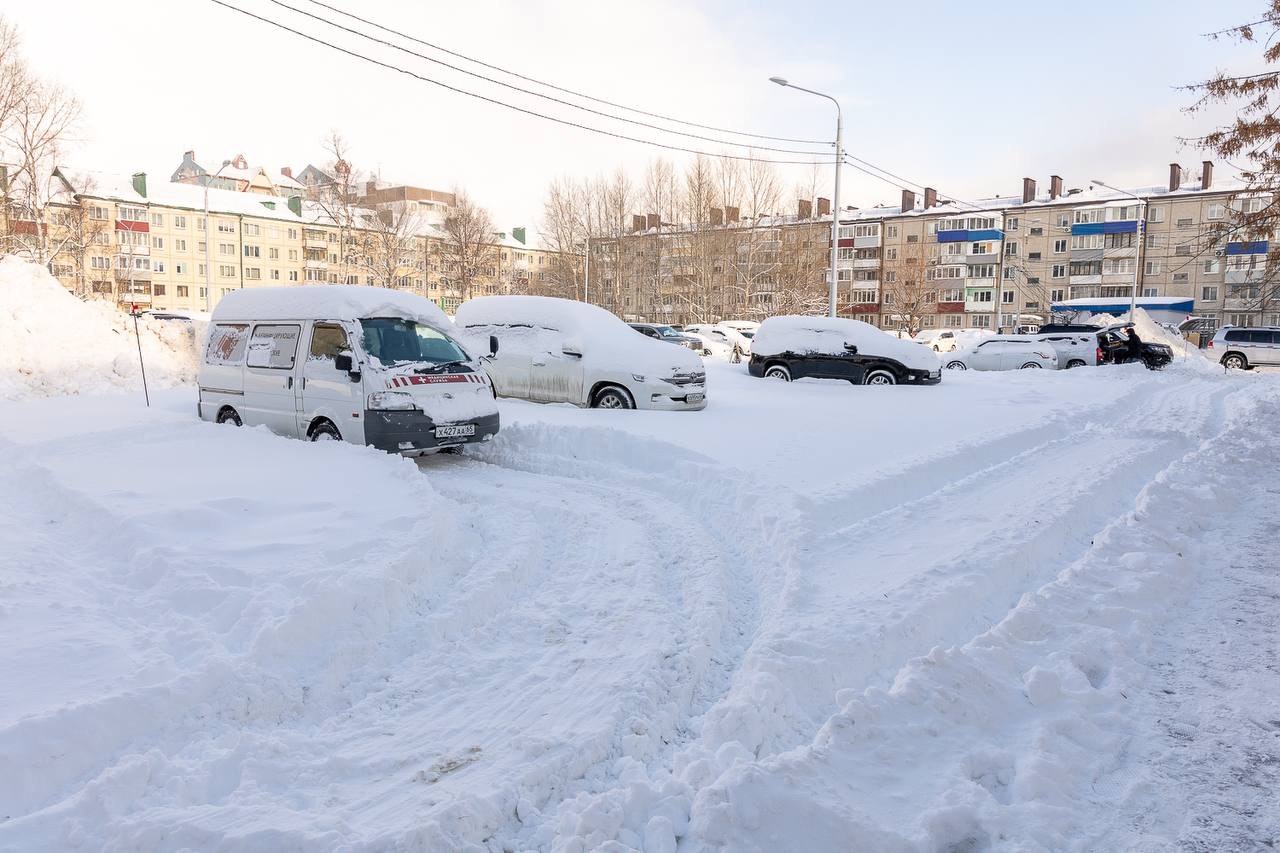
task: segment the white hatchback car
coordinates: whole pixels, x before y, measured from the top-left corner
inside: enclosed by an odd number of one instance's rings
[[[701,410],[706,406],[705,369],[699,356],[691,350],[638,334],[619,318],[604,309],[579,301],[537,296],[491,296],[468,300],[457,309],[454,325],[461,336],[479,346],[494,336],[499,347],[486,366],[498,395],[540,402],[565,402],[584,407],[627,409]]]
[[[744,356],[748,356],[751,351],[751,338],[741,331],[731,326],[720,324],[697,324],[685,327],[685,332],[699,335],[712,341],[723,345],[727,348],[728,360],[734,363],[740,362]],[[720,347],[716,347],[713,354],[718,354]]]
[[[1052,344],[1018,336],[992,336],[979,341],[973,346],[950,353],[943,360],[944,367],[954,370],[966,370],[1059,369],[1065,364],[1059,352]]]

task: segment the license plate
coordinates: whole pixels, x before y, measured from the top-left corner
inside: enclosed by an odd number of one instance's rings
[[[703,394],[688,394],[685,400],[689,403],[698,403],[704,401],[705,395]]]
[[[465,437],[475,435],[476,426],[473,424],[465,424],[461,425],[447,425],[437,426],[435,430],[435,434],[437,438]]]

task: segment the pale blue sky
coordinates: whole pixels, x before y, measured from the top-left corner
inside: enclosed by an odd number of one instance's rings
[[[631,3],[493,0],[484,4],[330,0],[337,5],[467,53],[612,100],[721,126],[803,137],[830,137],[833,111],[826,102],[767,83],[773,74],[840,96],[846,113],[846,147],[853,153],[908,178],[963,197],[1018,193],[1024,173],[1044,183],[1052,172],[1081,187],[1092,177],[1125,184],[1160,184],[1172,159],[1196,165],[1201,155],[1181,148],[1176,137],[1202,132],[1209,120],[1181,114],[1190,97],[1173,87],[1205,77],[1217,66],[1252,67],[1257,51],[1204,40],[1199,33],[1248,20],[1259,12],[1261,0],[1203,3],[1138,0],[1073,4],[1010,3],[782,3],[658,0]],[[6,11],[23,29],[35,66],[78,91],[88,107],[73,163],[167,175],[187,147],[213,162],[241,151],[254,163],[299,166],[323,159],[319,140],[333,127],[351,139],[358,167],[381,169],[382,177],[439,187],[466,186],[493,209],[501,226],[535,225],[544,187],[554,175],[592,173],[625,163],[637,174],[657,151],[535,121],[336,55],[201,0],[134,0],[127,15],[115,4],[73,0]],[[897,202],[899,189],[846,170],[845,202],[863,206]],[[492,88],[393,53],[390,59],[488,93]],[[264,0],[232,0],[277,19],[288,14]],[[567,116],[569,112],[508,93],[499,96]]]

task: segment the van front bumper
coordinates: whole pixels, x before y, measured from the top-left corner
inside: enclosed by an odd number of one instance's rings
[[[495,413],[464,421],[452,422],[448,425],[475,424],[474,435],[437,438],[435,432],[437,425],[430,417],[420,410],[366,410],[364,414],[365,441],[367,445],[389,452],[414,455],[442,448],[490,440],[499,432],[499,414]]]

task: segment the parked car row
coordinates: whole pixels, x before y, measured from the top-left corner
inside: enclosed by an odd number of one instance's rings
[[[956,370],[1061,369],[1120,360],[1125,327],[1043,329],[1036,335],[955,335],[913,341],[850,318],[778,316],[758,324],[741,321],[690,326],[683,331],[657,324],[627,324],[603,308],[572,300],[529,296],[491,296],[465,301],[451,321],[434,303],[415,295],[372,287],[324,285],[240,290],[226,296],[214,311],[199,375],[198,414],[216,423],[265,426],[280,434],[313,440],[345,440],[407,455],[432,453],[494,438],[499,429],[498,396],[605,409],[702,410],[707,404],[706,371],[700,354],[738,361],[747,356],[750,376],[785,381],[806,378],[838,379],[861,385],[934,385],[941,381],[943,366]],[[1224,364],[1239,356],[1241,366],[1280,360],[1279,330],[1230,330],[1221,335]],[[1167,345],[1144,343],[1143,357],[1150,367],[1172,357]]]

